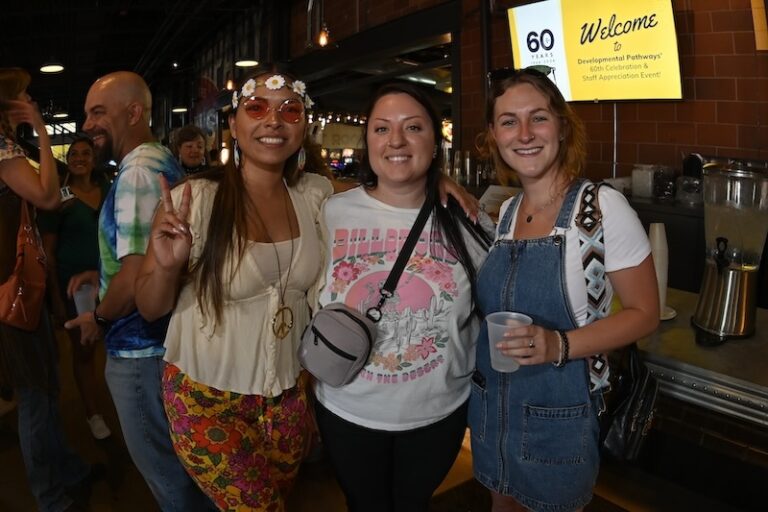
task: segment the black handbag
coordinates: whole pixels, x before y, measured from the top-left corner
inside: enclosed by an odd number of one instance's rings
[[[643,444],[652,425],[658,391],[658,382],[644,363],[636,343],[618,350],[609,355],[607,361],[610,371],[607,378],[610,385],[603,393],[606,408],[600,415],[600,444],[603,455],[620,461],[633,461],[637,459]],[[590,242],[590,252],[582,251],[585,272],[589,277],[587,281],[604,281],[606,277],[603,265],[595,265],[595,261],[604,262],[604,238],[601,224],[603,216],[599,206],[598,195],[599,189],[604,183],[594,184],[590,183],[586,186],[582,196],[579,227],[579,237]],[[603,366],[604,355],[594,355],[590,361],[590,369]],[[608,304],[603,304],[592,313],[596,319],[608,315]],[[596,286],[600,290],[604,290],[604,286]]]
[[[637,344],[633,343],[613,355],[617,361],[612,361],[611,389],[603,394],[607,408],[600,417],[601,433],[601,447],[603,454],[620,461],[633,461],[638,458],[641,448],[652,426],[658,392],[658,382],[642,360]]]

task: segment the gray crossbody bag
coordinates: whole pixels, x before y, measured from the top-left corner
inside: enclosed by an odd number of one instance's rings
[[[333,387],[340,387],[349,383],[354,379],[367,362],[375,342],[376,334],[375,324],[382,318],[381,310],[386,300],[392,297],[402,274],[430,214],[432,202],[429,197],[423,204],[393,267],[381,289],[378,303],[363,313],[342,303],[331,303],[316,312],[302,335],[298,352],[298,358],[302,366],[321,382]]]

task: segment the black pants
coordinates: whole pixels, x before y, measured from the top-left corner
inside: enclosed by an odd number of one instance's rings
[[[316,402],[316,418],[322,440],[339,483],[346,497],[348,510],[352,512],[424,512],[428,510],[430,498],[450,469],[459,451],[467,423],[467,403],[462,405],[447,417],[433,424],[407,431],[386,431],[369,429],[344,420]]]

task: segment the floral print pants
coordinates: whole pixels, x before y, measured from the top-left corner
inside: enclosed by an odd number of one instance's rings
[[[274,398],[223,391],[195,382],[173,365],[167,364],[163,376],[163,399],[174,449],[188,472],[200,487],[222,511],[283,511],[285,496],[297,474],[304,450],[307,436],[308,410],[305,388],[302,383]]]

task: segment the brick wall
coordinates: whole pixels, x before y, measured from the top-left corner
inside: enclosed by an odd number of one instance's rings
[[[768,159],[768,52],[756,52],[754,34],[749,0],[673,0],[683,89],[683,101],[618,102],[617,107],[618,131],[617,159],[619,176],[628,175],[634,163],[656,163],[680,168],[682,156],[691,152],[754,159]],[[599,104],[577,103],[574,107],[587,124],[589,157],[588,175],[593,178],[610,177],[613,157],[613,102]],[[512,60],[506,18],[494,15],[492,30],[492,67],[510,65]],[[468,109],[475,115],[482,115],[473,106],[463,105],[464,120]],[[465,57],[480,63],[480,52]],[[474,124],[463,128],[468,132],[482,128]],[[462,86],[473,78],[465,77]]]
[[[461,55],[462,72],[461,93],[462,117],[461,136],[463,150],[474,149],[475,140],[478,133],[485,129],[485,78],[482,73],[482,52],[481,15],[480,10],[482,2],[487,0],[462,0],[462,42]],[[498,13],[490,17],[491,31],[490,35],[491,55],[490,65],[491,69],[512,65],[512,56],[506,14]]]
[[[756,52],[749,0],[673,0],[677,31],[684,99],[680,101],[621,102],[617,104],[618,124],[618,175],[628,175],[634,163],[654,163],[680,167],[682,156],[690,152],[755,159],[768,159],[768,52]],[[462,79],[461,85],[462,149],[472,149],[476,134],[484,128],[484,96],[480,10],[482,0],[463,0],[461,45]],[[325,0],[325,19],[336,41],[360,31],[440,3],[436,0]],[[575,107],[587,124],[589,160],[588,176],[597,178],[610,176],[613,156],[613,102],[596,104],[578,103]],[[500,10],[491,16],[491,67],[509,66],[512,61],[506,15]],[[291,51],[294,56],[303,54],[306,35],[306,2],[295,2],[293,6]]]

